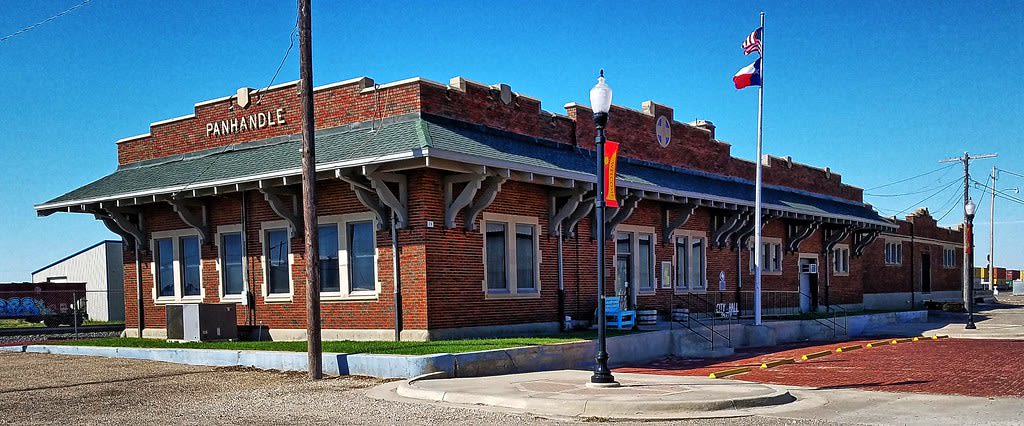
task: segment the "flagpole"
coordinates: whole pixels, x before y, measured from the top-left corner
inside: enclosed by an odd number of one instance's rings
[[[762,241],[762,202],[761,198],[762,188],[762,124],[763,102],[763,89],[764,75],[763,71],[764,21],[764,14],[763,10],[760,14],[761,40],[760,64],[761,82],[758,93],[758,120],[756,150],[755,209],[754,227],[755,231],[754,264],[754,285],[755,325],[762,325],[762,299],[761,288],[762,252],[763,248]]]

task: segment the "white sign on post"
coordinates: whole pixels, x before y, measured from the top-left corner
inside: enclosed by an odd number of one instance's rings
[[[720,271],[719,278],[719,290],[721,291],[725,291],[726,289],[726,279],[724,271]]]

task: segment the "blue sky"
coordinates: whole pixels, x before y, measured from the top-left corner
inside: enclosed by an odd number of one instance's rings
[[[1024,22],[1024,2],[1002,2],[690,2],[419,2],[315,2],[313,9],[314,81],[318,85],[364,75],[382,83],[417,76],[443,82],[456,75],[487,83],[508,83],[514,90],[541,99],[546,110],[561,113],[564,102],[585,102],[598,68],[605,68],[617,104],[637,108],[648,98],[673,107],[678,120],[708,119],[716,123],[718,137],[732,144],[735,157],[754,158],[757,90],[735,91],[730,76],[753,59],[743,56],[739,43],[757,24],[759,10],[765,10],[765,152],[840,172],[848,184],[871,188],[939,168],[938,160],[964,153],[999,153],[999,159],[978,161],[972,171],[981,181],[992,165],[1024,175],[1024,95],[1018,73],[1024,52],[1019,23]],[[228,95],[240,86],[261,87],[268,84],[288,45],[295,14],[293,1],[217,2],[126,2],[94,0],[82,8],[0,43],[0,149],[0,209],[1,281],[28,281],[30,271],[112,235],[88,215],[57,214],[38,219],[31,207],[105,175],[116,168],[115,140],[147,132],[149,123],[190,113],[195,102]],[[865,197],[887,216],[912,206],[957,178],[956,167],[867,193],[917,195]],[[1024,205],[997,200],[996,264],[1024,268]],[[71,7],[81,0],[8,0],[0,17],[0,37]],[[953,185],[920,205],[929,207],[948,226],[961,221]],[[987,253],[988,199],[976,188],[972,193],[979,206],[979,264]],[[297,45],[276,82],[298,79]],[[1024,186],[1024,179],[1004,174],[999,187]]]

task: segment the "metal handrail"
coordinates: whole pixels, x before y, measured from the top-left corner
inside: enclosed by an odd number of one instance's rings
[[[732,316],[726,313],[725,320],[727,327],[726,333],[721,332],[718,325],[720,321],[716,307],[719,302],[708,298],[707,294],[714,294],[720,298],[720,292],[705,292],[701,293],[675,293],[671,299],[670,316],[672,316],[672,310],[678,299],[682,299],[686,306],[687,312],[684,321],[671,318],[671,322],[677,322],[685,326],[697,335],[710,342],[711,350],[715,349],[715,335],[726,341],[727,345],[731,346],[731,330]],[[700,318],[701,313],[710,316],[710,321]],[[699,330],[700,328],[707,329],[707,336]],[[697,329],[691,324],[695,324],[701,327]],[[697,303],[693,303],[691,299],[695,299]],[[695,307],[704,309],[699,311]]]
[[[825,326],[830,328],[833,332],[833,338],[840,336],[839,329],[841,328],[844,335],[848,334],[848,315],[846,309],[838,305],[830,305],[826,305],[826,313],[832,312],[832,315],[830,319],[828,316],[821,318],[815,315],[812,319]],[[801,296],[805,296],[809,299],[814,299],[812,296],[799,290],[798,292]],[[840,310],[842,313],[842,324],[840,327],[839,316]],[[821,305],[820,295],[819,294],[819,299],[815,300]],[[832,310],[832,308],[838,308],[838,310]],[[830,322],[831,326],[827,323]]]

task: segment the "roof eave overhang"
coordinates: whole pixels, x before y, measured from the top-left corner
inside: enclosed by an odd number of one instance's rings
[[[426,167],[468,172],[485,173],[488,168],[498,170],[514,180],[559,187],[573,187],[578,181],[593,186],[597,182],[593,174],[534,166],[432,148],[423,148],[394,154],[328,163],[317,164],[318,179],[334,178],[345,169],[381,164],[395,164],[389,170]],[[228,179],[157,188],[109,196],[41,204],[34,207],[38,215],[45,216],[57,212],[91,212],[109,203],[117,207],[132,206],[163,201],[177,195],[195,197],[224,194],[269,186],[283,186],[297,184],[302,168],[290,168],[274,172]],[[624,181],[620,179],[616,185],[629,191],[640,191],[644,198],[671,203],[691,203],[706,207],[733,210],[753,210],[754,206],[751,201],[700,193],[674,190],[656,186]],[[762,209],[775,217],[854,226],[858,228],[891,231],[897,230],[895,225],[883,220],[874,220],[845,215],[804,211],[781,205],[764,204]]]
[[[301,168],[289,168],[273,172],[213,181],[201,182],[163,187],[99,197],[40,204],[33,207],[39,216],[45,216],[58,212],[90,212],[91,208],[102,208],[105,203],[111,203],[117,207],[130,206],[162,201],[174,195],[183,195],[187,197],[194,197],[210,195],[217,195],[270,186],[283,186],[297,184],[302,173]],[[319,179],[334,178],[339,170],[379,164],[392,163],[400,166],[386,169],[391,172],[402,167],[411,168],[407,161],[420,159],[418,166],[422,167],[426,164],[427,148],[380,156],[318,164],[316,170]]]

